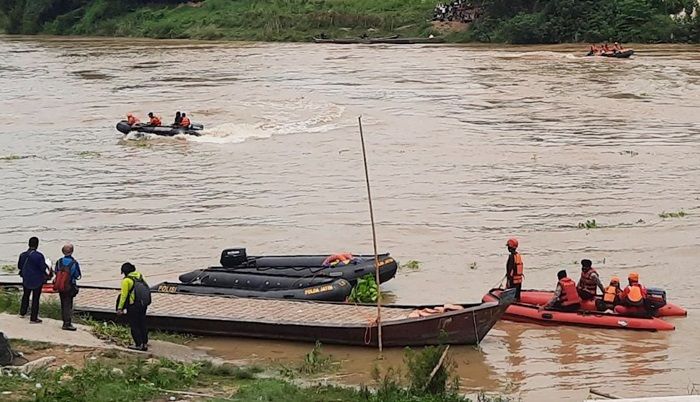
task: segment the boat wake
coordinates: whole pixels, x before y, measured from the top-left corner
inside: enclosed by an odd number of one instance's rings
[[[551,59],[575,59],[579,58],[573,54],[548,51],[534,51],[532,52],[528,52],[510,53],[500,54],[496,57],[503,59],[530,59],[534,60]]]

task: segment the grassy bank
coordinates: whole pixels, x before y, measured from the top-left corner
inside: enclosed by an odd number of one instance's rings
[[[367,402],[470,402],[469,398],[457,394],[457,384],[451,371],[453,367],[448,359],[433,376],[432,368],[437,365],[444,348],[430,347],[418,352],[407,352],[405,384],[401,386],[400,369],[387,371],[383,376],[378,373],[376,382],[370,387],[351,388],[320,384],[309,377],[296,381],[287,376],[281,377],[272,366],[265,371],[258,367],[239,367],[227,364],[216,365],[206,362],[177,362],[166,359],[145,359],[140,356],[111,350],[78,350],[68,353],[62,353],[65,347],[43,343],[12,340],[13,347],[32,359],[53,355],[57,359],[52,367],[39,369],[24,376],[9,368],[0,369],[0,389],[4,391],[3,400],[14,401],[34,400],[43,402],[76,401],[143,401],[180,400],[185,394],[189,400],[223,401],[247,401],[324,402],[328,401]],[[478,402],[507,402],[508,398],[482,395],[477,396]],[[302,369],[310,363],[304,361],[295,370],[300,376],[306,372]]]
[[[167,38],[220,39],[270,41],[308,41],[313,36],[325,33],[330,36],[355,36],[367,32],[377,36],[392,33],[399,33],[405,36],[428,35],[431,26],[427,21],[435,4],[433,0],[271,0],[262,2],[254,0],[207,0],[202,2],[117,0],[40,0],[29,2],[22,0],[8,0],[0,3],[0,10],[4,15],[0,20],[7,32],[29,34],[86,35]]]

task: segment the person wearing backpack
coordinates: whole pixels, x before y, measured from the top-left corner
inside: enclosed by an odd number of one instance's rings
[[[46,260],[43,254],[37,250],[39,245],[39,239],[36,237],[31,237],[28,242],[28,250],[20,254],[17,265],[20,277],[22,277],[23,294],[21,300],[20,311],[19,313],[21,317],[25,317],[29,309],[31,295],[31,304],[30,323],[37,324],[43,322],[38,318],[42,286],[51,275],[50,261],[48,266]]]
[[[146,315],[148,306],[151,302],[150,290],[142,274],[138,272],[133,264],[126,262],[121,267],[121,272],[124,276],[121,283],[121,292],[117,304],[117,315],[123,315],[126,313],[130,327],[134,345],[127,346],[130,350],[148,351],[148,331],[146,323]]]
[[[59,293],[61,306],[61,312],[63,323],[62,330],[74,331],[77,329],[72,325],[73,305],[73,301],[78,292],[77,284],[77,280],[81,279],[81,272],[79,263],[72,255],[74,251],[74,246],[69,243],[62,247],[63,257],[57,260],[55,266],[55,278],[53,284],[53,290]]]

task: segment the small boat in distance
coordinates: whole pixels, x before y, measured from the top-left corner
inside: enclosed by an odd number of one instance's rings
[[[201,132],[204,128],[203,124],[193,123],[189,127],[167,126],[154,126],[140,123],[132,125],[129,125],[125,119],[117,123],[116,128],[118,131],[124,134],[128,134],[131,132],[135,132],[147,134],[151,134],[170,137],[181,134],[196,136],[200,136]]]
[[[612,52],[594,53],[590,51],[585,55],[588,56],[608,57],[615,58],[629,58],[635,53],[633,49],[626,49],[622,51]]]

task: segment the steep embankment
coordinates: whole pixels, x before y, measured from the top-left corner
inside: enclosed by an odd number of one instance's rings
[[[262,41],[308,41],[313,36],[323,33],[329,36],[355,36],[365,33],[374,36],[397,34],[404,36],[426,36],[435,32],[429,19],[437,2],[450,4],[452,0],[199,0],[191,1],[169,0],[0,0],[0,28],[8,33],[30,34],[83,35],[170,38],[257,40]],[[697,15],[698,0],[473,0],[480,10],[480,17],[468,32],[457,32],[447,35],[448,41],[470,41],[524,43],[596,42],[609,41],[655,43],[662,42],[700,42],[700,19]]]
[[[430,0],[210,0],[195,2],[172,0],[150,1],[132,0],[0,0],[0,13],[5,13],[4,28],[7,33],[36,34],[122,36],[166,38],[227,39],[273,41],[305,41],[318,34],[325,33],[330,36],[352,36],[369,31],[374,36],[390,33],[399,33],[405,36],[416,35],[425,35],[432,25],[427,21],[435,4]]]

